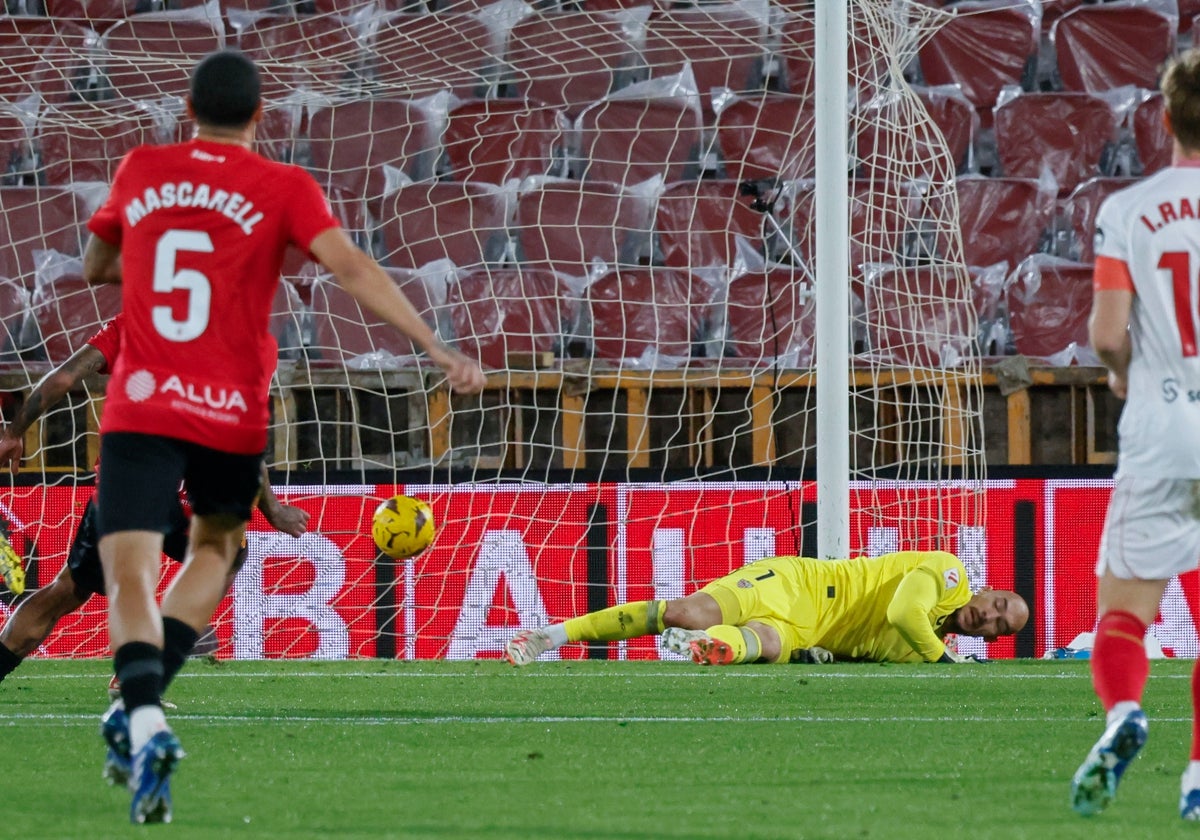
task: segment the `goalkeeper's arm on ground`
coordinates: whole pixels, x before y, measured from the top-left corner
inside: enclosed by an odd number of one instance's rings
[[[939,662],[948,650],[936,633],[928,617],[941,598],[941,583],[932,570],[925,567],[918,567],[905,575],[888,607],[887,620],[913,649],[927,662]]]

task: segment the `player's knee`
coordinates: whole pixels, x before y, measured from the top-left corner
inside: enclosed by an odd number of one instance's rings
[[[663,617],[664,626],[686,629],[699,630],[721,623],[720,609],[711,597],[704,593],[698,592],[684,598],[668,601]]]

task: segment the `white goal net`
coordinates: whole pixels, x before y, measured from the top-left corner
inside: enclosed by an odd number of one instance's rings
[[[675,8],[605,0],[576,3],[266,2],[155,3],[30,1],[0,20],[0,314],[4,419],[10,422],[34,385],[120,308],[117,289],[88,287],[79,277],[83,226],[127,149],[191,136],[182,104],[192,63],[220,46],[241,48],[262,68],[266,109],[257,151],[312,171],[352,237],[378,259],[444,339],[483,363],[490,381],[482,397],[450,396],[437,370],[296,252],[287,259],[271,323],[280,347],[268,460],[282,500],[312,512],[311,532],[298,540],[275,533],[256,515],[249,538],[251,561],[215,621],[220,656],[495,656],[515,629],[628,599],[681,596],[749,559],[814,551],[815,379],[814,4],[752,0]],[[1000,288],[986,272],[965,267],[957,224],[955,143],[938,118],[957,104],[952,90],[912,88],[902,73],[945,14],[914,1],[864,0],[850,4],[850,173],[836,173],[850,195],[851,389],[852,548],[855,554],[916,547],[959,551],[981,585],[983,442],[979,375]],[[30,587],[46,584],[61,567],[92,477],[104,380],[96,377],[48,411],[27,435],[25,466],[0,499],[13,540],[31,560]],[[401,491],[430,500],[439,523],[435,544],[416,559],[394,564],[378,557],[368,531],[378,501]],[[99,656],[107,647],[100,598],[62,624],[42,653]],[[650,641],[561,654],[654,656]]]

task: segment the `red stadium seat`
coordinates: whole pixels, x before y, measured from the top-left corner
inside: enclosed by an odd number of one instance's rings
[[[129,101],[66,104],[40,112],[35,134],[35,146],[39,152],[41,181],[54,185],[67,185],[79,181],[110,182],[118,164],[125,154],[139,145],[159,142],[163,139],[154,115],[147,109]]]
[[[1132,118],[1132,126],[1136,150],[1143,175],[1149,175],[1171,164],[1173,149],[1173,141],[1164,124],[1165,103],[1162,94],[1157,92],[1149,95],[1135,108]]]
[[[765,41],[765,21],[748,14],[733,4],[653,11],[646,27],[642,56],[653,78],[679,73],[685,64],[690,65],[705,110],[710,108],[712,89],[723,88],[738,91],[762,90],[764,86],[763,65],[766,54]]]
[[[65,273],[49,281],[38,280],[31,297],[31,316],[38,329],[40,340],[34,355],[43,356],[52,364],[60,364],[86,343],[99,327],[121,311],[121,287],[117,285],[91,285],[77,272]]]
[[[409,184],[385,197],[379,224],[379,235],[384,262],[397,267],[418,268],[432,261],[448,259],[461,269],[499,261],[507,250],[507,203],[504,195],[496,186],[474,183],[441,182]]]
[[[0,178],[4,184],[19,183],[33,167],[33,149],[24,119],[15,111],[0,108]]]
[[[503,57],[503,48],[495,33],[475,13],[451,13],[429,14],[400,13],[384,17],[371,41],[368,72],[374,82],[391,90],[400,90],[416,97],[447,89],[460,98],[486,97],[497,84]]]
[[[965,97],[977,108],[987,125],[1001,88],[1012,84],[1033,89],[1040,35],[1036,20],[1025,7],[1015,5],[1007,0],[968,0],[954,5],[955,17],[935,32],[919,51],[919,64],[924,82],[929,85],[959,84]]]
[[[1056,192],[1046,190],[1037,180],[1018,178],[989,178],[977,176],[959,176],[955,183],[953,195],[957,205],[963,258],[969,266],[989,266],[1003,261],[1008,271],[1031,254],[1046,249],[1055,217]],[[944,258],[953,256],[951,232],[944,230],[935,235],[935,253]],[[936,213],[944,209],[934,200],[929,202],[929,208]]]
[[[321,183],[327,187],[339,186],[363,196],[373,210],[386,191],[387,179],[383,166],[391,166],[416,182],[432,176],[437,137],[427,112],[412,101],[391,99],[368,99],[339,103],[316,111],[310,118],[309,132],[313,166]]]
[[[35,252],[52,250],[69,255],[79,255],[82,250],[82,226],[88,216],[84,203],[75,192],[64,188],[50,187],[2,187],[0,191],[0,278],[17,280],[30,289],[34,284],[37,266]]]
[[[812,98],[787,94],[767,94],[762,96],[734,97],[716,116],[717,141],[726,177],[738,180],[790,180],[812,177],[814,169],[815,141],[815,115]]]
[[[737,181],[707,181],[677,182],[668,186],[659,198],[655,215],[655,231],[662,264],[682,268],[733,266],[738,255],[737,241],[741,239],[752,252],[766,256],[763,214],[751,208],[752,197],[742,195]]]
[[[448,315],[457,348],[486,367],[501,369],[508,368],[510,355],[516,353],[551,352],[562,357],[566,336],[570,334],[578,317],[579,300],[557,275],[547,270],[523,267],[517,268],[478,269],[450,283],[447,301]]]
[[[879,97],[863,106],[856,124],[862,128],[855,139],[856,157],[860,166],[860,176],[866,178],[881,178],[902,170],[911,178],[944,179],[953,173],[967,169],[980,121],[977,112],[955,85],[937,88],[914,88],[918,103],[906,97]]]
[[[114,24],[135,14],[150,11],[154,4],[149,0],[42,0],[45,13],[49,18],[74,21],[98,32],[103,32]]]
[[[197,18],[189,12],[151,12],[134,16],[118,22],[107,30],[101,40],[103,69],[107,84],[117,97],[129,99],[160,99],[167,96],[187,97],[191,72],[195,64],[206,55],[225,46],[224,24],[220,19],[212,20]]]
[[[571,276],[587,276],[598,266],[605,270],[615,265],[636,265],[649,242],[652,210],[647,199],[613,184],[570,181],[550,181],[519,194],[514,219],[519,257],[525,263],[547,267]]]
[[[383,322],[371,312],[362,308],[353,297],[330,278],[321,275],[313,283],[311,289],[313,324],[313,343],[309,350],[310,362],[339,366],[387,367],[412,363],[417,350],[409,339],[393,327]],[[435,300],[445,300],[445,289],[430,289],[445,282],[440,277],[428,277],[412,271],[388,269],[388,273],[413,304],[420,316],[433,328],[436,324]]]
[[[685,271],[649,268],[621,268],[598,277],[587,287],[586,304],[592,331],[591,339],[595,357],[604,360],[643,360],[648,352],[674,359],[686,359],[693,356],[693,346],[703,338],[703,328],[711,313],[712,292],[708,284]]]
[[[511,73],[511,87],[514,95],[562,108],[572,117],[585,107],[623,86],[630,80],[638,57],[622,23],[617,17],[602,13],[545,11],[528,15],[512,28],[507,42],[506,61]]]
[[[580,174],[585,180],[627,184],[639,183],[657,175],[669,182],[699,177],[704,129],[700,108],[688,97],[662,97],[646,99],[606,98],[585,109],[578,118]]]
[[[745,273],[733,279],[729,285],[725,312],[726,334],[724,346],[726,356],[761,366],[779,365],[790,368],[809,368],[813,364],[816,326],[815,300],[794,268],[784,266],[762,271]]]
[[[856,278],[861,278],[861,267],[866,263],[899,263],[910,249],[916,233],[914,226],[921,208],[920,196],[910,184],[887,181],[869,181],[856,179],[850,182],[849,222],[850,248],[849,265]],[[815,263],[815,234],[814,214],[815,184],[795,184],[795,191],[780,203],[781,225],[793,238],[792,245],[800,259],[809,266]]]
[[[872,269],[866,274],[865,307],[869,352],[878,362],[903,367],[956,367],[972,353],[977,328],[968,294],[956,285],[971,282],[965,271],[932,266],[912,267],[887,266]]]
[[[327,16],[305,17],[272,14],[256,18],[240,34],[237,46],[261,67],[263,97],[269,99],[281,99],[292,91],[301,90],[329,95],[352,93],[361,89],[365,53],[358,40],[355,28],[345,19]]]
[[[553,170],[562,168],[565,155],[564,138],[569,127],[562,111],[521,100],[492,100],[467,100],[450,109],[441,141],[448,163],[447,175],[456,180],[502,184],[513,178],[520,179],[533,175],[558,174]]]
[[[15,362],[18,353],[24,349],[23,340],[31,305],[31,297],[29,291],[20,282],[0,278],[0,363]]]
[[[92,55],[96,40],[88,30],[71,21],[32,17],[18,17],[0,16],[0,90],[0,101],[14,103],[23,101],[33,94],[40,95],[47,103],[58,104],[78,98],[87,90],[89,77],[92,72]]]
[[[1137,182],[1138,178],[1126,177],[1097,177],[1084,182],[1077,187],[1065,201],[1065,210],[1071,221],[1069,251],[1072,257],[1080,262],[1091,263],[1094,259],[1094,244],[1095,222],[1100,206],[1107,197],[1113,193]]]
[[[1088,325],[1092,300],[1092,264],[1076,263],[1039,255],[1025,260],[1010,277],[1006,289],[1006,296],[1010,327],[1016,352],[1026,356],[1050,360],[1055,364],[1069,364],[1089,342]]]
[[[790,93],[812,97],[815,91],[815,50],[816,36],[814,15],[810,9],[802,13],[785,13],[779,26],[778,56],[782,67],[782,86]],[[889,70],[884,51],[873,47],[874,38],[863,21],[856,20],[851,31],[851,43],[848,48],[847,62],[849,86],[856,99],[870,99],[881,82],[885,81]]]
[[[1140,3],[1110,2],[1105,4],[1081,6],[1062,16],[1053,26],[1050,37],[1055,51],[1058,76],[1064,89],[1097,93],[1128,85],[1149,89],[1157,88],[1159,70],[1175,49],[1176,20]]]
[[[1024,93],[995,108],[995,125],[997,153],[1003,174],[1011,177],[1038,178],[1046,172],[1053,176],[1058,185],[1060,195],[1066,195],[1084,180],[1107,173],[1107,162],[1118,135],[1119,117],[1106,101],[1090,94],[1077,92]]]

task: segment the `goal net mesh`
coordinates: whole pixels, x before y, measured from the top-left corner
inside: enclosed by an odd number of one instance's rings
[[[193,62],[220,46],[241,48],[261,66],[265,112],[256,134],[259,153],[310,170],[353,239],[377,259],[443,339],[483,364],[490,384],[481,396],[450,395],[438,370],[297,251],[288,252],[270,323],[280,349],[267,458],[281,499],[311,512],[310,532],[299,539],[276,533],[257,513],[249,531],[250,562],[214,620],[219,656],[496,656],[514,630],[629,599],[679,597],[747,561],[774,554],[815,554],[815,250],[814,4],[754,0],[680,8],[599,0],[578,6],[325,2],[169,4],[29,2],[24,16],[0,17],[0,226],[3,415],[10,423],[36,383],[120,309],[117,287],[90,287],[80,278],[84,227],[123,154],[137,144],[176,142],[192,135],[184,101]],[[999,287],[962,261],[954,186],[956,162],[935,116],[949,92],[911,88],[903,71],[945,14],[915,2],[867,0],[850,3],[849,193],[852,553],[941,548],[962,554],[977,586],[987,582],[981,551],[983,457],[979,374]],[[27,432],[24,464],[0,503],[12,540],[30,560],[30,589],[46,585],[64,564],[79,512],[91,494],[104,377],[89,377]],[[400,491],[430,500],[440,527],[434,544],[417,558],[393,563],[377,555],[368,528],[375,504]],[[89,657],[106,653],[103,598],[62,622],[41,654]],[[652,639],[594,651],[571,645],[561,655],[656,656]],[[19,602],[5,595],[0,620]]]

